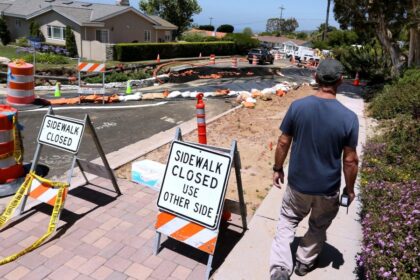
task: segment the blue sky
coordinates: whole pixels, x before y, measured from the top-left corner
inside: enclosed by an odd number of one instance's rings
[[[231,24],[235,27],[235,31],[242,31],[243,28],[250,27],[255,32],[265,31],[266,22],[268,18],[276,17],[280,17],[280,6],[284,6],[283,14],[283,18],[295,17],[298,20],[299,26],[298,30],[315,30],[321,23],[325,22],[326,12],[327,0],[198,0],[199,4],[202,8],[202,12],[198,15],[194,16],[194,22],[200,25],[211,23],[209,17],[213,17],[212,24],[216,26],[223,24]],[[334,19],[333,10],[333,6],[331,6],[330,13],[330,25],[338,27],[338,25]],[[85,0],[85,1],[111,4],[115,4],[115,0]],[[134,7],[138,8],[138,0],[130,0],[130,4]]]

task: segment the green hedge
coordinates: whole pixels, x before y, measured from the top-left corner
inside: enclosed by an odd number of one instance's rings
[[[404,74],[404,76],[392,84],[384,87],[383,91],[377,94],[370,105],[372,116],[378,119],[390,119],[395,117],[400,114],[405,114],[410,115],[416,119],[420,118],[420,73],[419,69],[409,69]]]
[[[211,54],[220,55],[231,55],[236,54],[236,46],[234,42],[216,41],[218,42],[198,42],[176,43],[125,43],[114,45],[114,60],[121,61],[129,61],[152,60],[156,59],[158,53],[160,54],[160,58],[164,59],[182,57],[198,57],[200,53],[204,56],[208,56]]]

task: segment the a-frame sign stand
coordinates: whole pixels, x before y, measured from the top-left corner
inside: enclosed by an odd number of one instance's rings
[[[220,222],[215,229],[210,229],[188,221],[182,217],[168,213],[161,209],[157,219],[156,228],[155,247],[154,252],[155,256],[159,253],[162,234],[194,247],[209,254],[206,272],[205,279],[209,279],[212,268],[213,257],[216,248],[217,240],[220,230]],[[231,148],[229,149],[218,147],[183,141],[180,127],[177,128],[174,141],[182,142],[188,144],[208,150],[212,150],[216,153],[227,155],[232,159],[232,166],[235,170],[236,179],[239,202],[226,199],[223,194],[222,201],[222,205],[221,209],[227,208],[232,212],[241,216],[243,233],[247,230],[247,211],[243,193],[243,189],[241,175],[241,166],[240,155],[237,146],[237,141],[232,141]],[[187,231],[188,223],[195,229],[190,237]],[[206,242],[207,238],[212,241]],[[182,228],[177,228],[180,224]],[[182,231],[182,235],[178,233]]]
[[[38,142],[30,170],[31,172],[36,170],[41,154],[43,146],[45,145],[65,151],[73,154],[70,169],[69,169],[66,182],[70,185],[74,170],[75,165],[77,164],[87,184],[89,183],[85,172],[105,178],[110,180],[116,193],[121,196],[121,192],[114,174],[109,164],[90,118],[88,114],[86,114],[84,120],[80,120],[62,116],[56,116],[51,106],[48,111],[43,120],[38,138]],[[47,118],[50,122],[56,120],[65,124],[72,124],[79,127],[77,140],[78,142],[74,147],[67,149],[62,145],[56,144],[45,140],[44,131],[48,131],[49,124],[45,122]],[[82,160],[77,157],[81,140],[84,133],[86,133],[91,136],[100,157],[104,165],[100,165]],[[27,200],[27,194],[23,200],[20,210],[20,213],[24,213]]]

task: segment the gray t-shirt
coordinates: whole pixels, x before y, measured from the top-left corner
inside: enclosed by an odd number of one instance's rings
[[[326,99],[313,96],[310,96],[294,101],[291,105],[280,127],[280,130],[293,138],[289,167],[288,178],[288,182],[292,188],[302,193],[316,195],[331,194],[335,192],[339,189],[341,180],[342,158],[343,147],[347,146],[353,148],[357,147],[359,123],[356,114],[347,108],[335,99]]]

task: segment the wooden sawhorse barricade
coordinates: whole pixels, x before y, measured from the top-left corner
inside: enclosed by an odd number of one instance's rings
[[[162,234],[189,245],[202,251],[209,255],[206,272],[205,279],[209,279],[212,268],[212,264],[220,231],[220,222],[223,209],[228,209],[241,216],[243,233],[247,230],[247,213],[243,193],[242,183],[240,170],[241,166],[240,157],[236,141],[232,141],[231,148],[229,149],[187,142],[183,141],[180,128],[177,128],[175,138],[172,144],[170,153],[158,201],[158,206],[160,210],[155,227],[156,231],[154,255],[157,255],[160,249],[161,237]],[[181,165],[176,167],[170,163],[178,157],[179,160],[181,154],[180,150],[176,150],[175,155],[173,151],[175,145],[198,151],[197,155],[205,155],[220,157],[223,162],[229,162],[225,171],[226,175],[224,185],[219,197],[219,205],[217,209],[217,214],[214,218],[214,223],[207,224],[203,221],[199,221],[193,217],[196,213],[190,216],[169,208],[166,200],[176,201],[176,204],[189,208],[190,204],[190,200],[199,197],[203,189],[195,190],[195,194],[189,196],[179,197],[175,199],[169,198],[169,191],[174,193],[178,190],[183,188],[181,185],[174,183],[177,178],[173,179],[175,171],[179,172]],[[235,170],[237,189],[239,198],[239,202],[225,199],[226,190],[232,166]],[[217,179],[205,181],[206,176],[204,171],[200,177],[204,186],[207,182],[210,187],[219,188],[213,184]],[[214,197],[203,195],[204,205],[208,202],[215,202]],[[220,171],[222,164],[215,167],[207,166],[207,170]],[[188,178],[190,173],[186,172],[183,176],[178,174],[180,178]],[[190,194],[193,193],[193,187],[189,185],[190,189]],[[196,176],[195,183],[199,180]],[[210,211],[206,217],[210,216]]]

